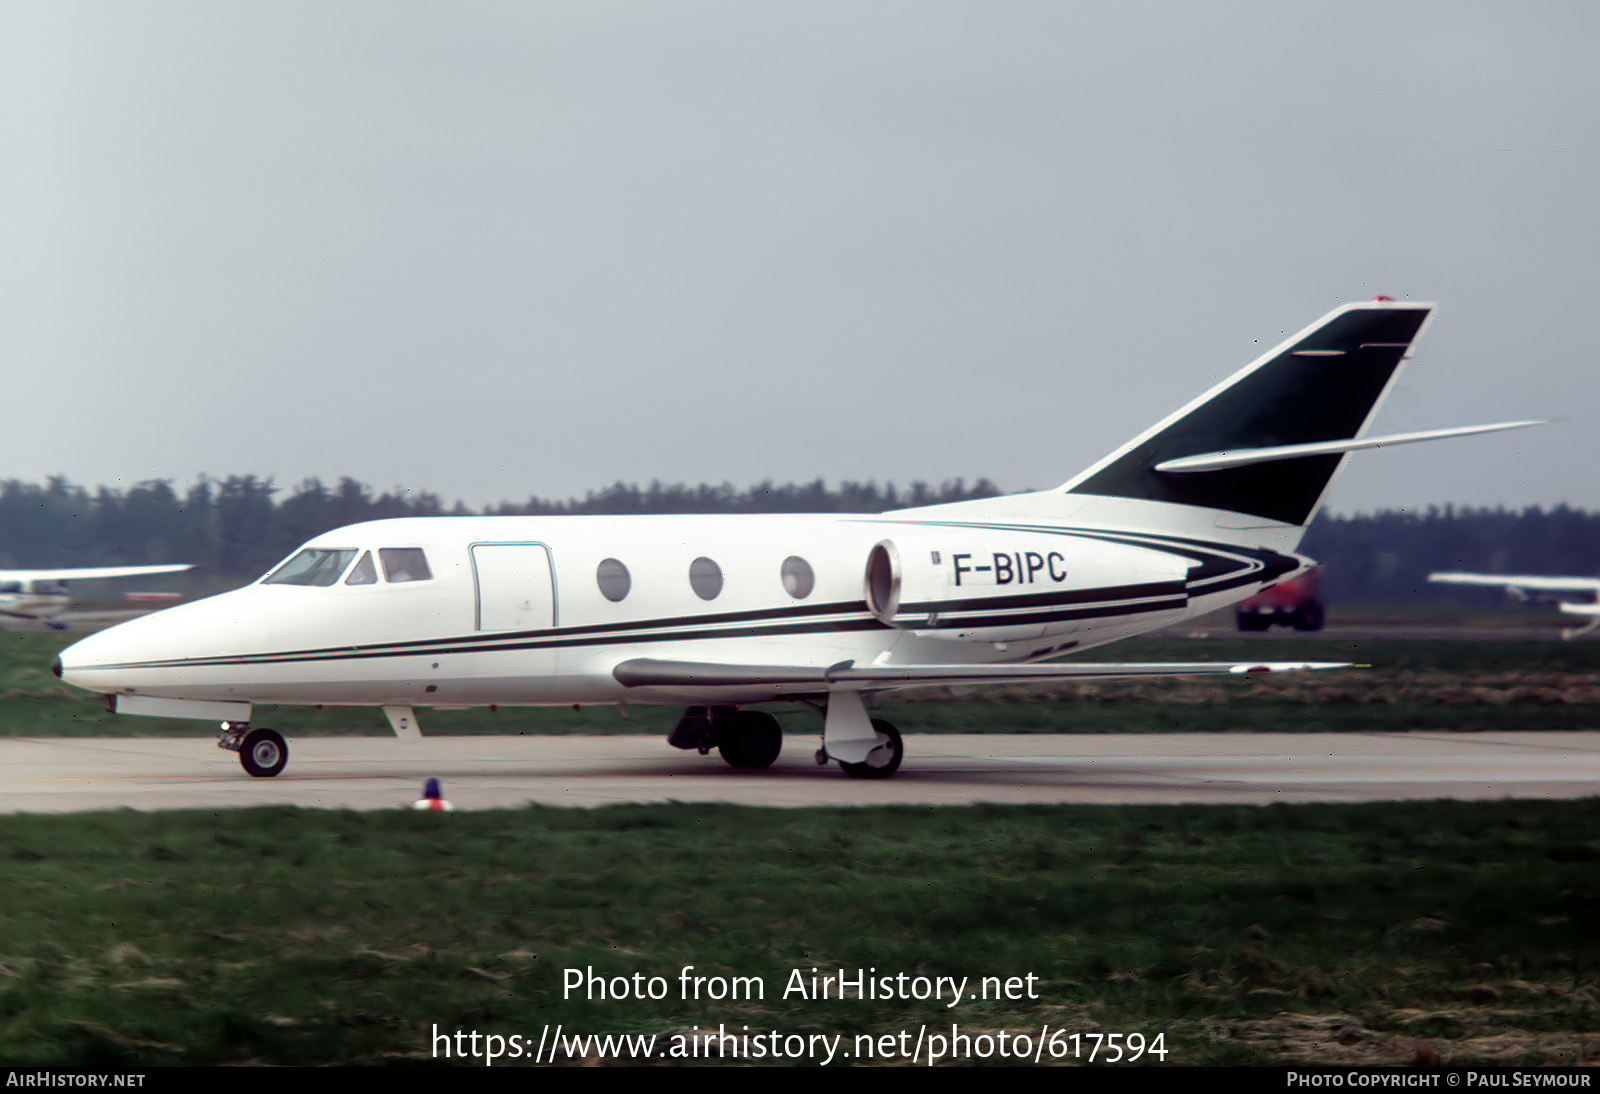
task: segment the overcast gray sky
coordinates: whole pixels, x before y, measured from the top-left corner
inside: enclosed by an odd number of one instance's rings
[[[49,2],[0,5],[0,360],[6,386],[0,477],[126,487],[144,479],[257,474],[290,488],[308,475],[429,491],[473,504],[576,495],[613,483],[991,479],[1008,491],[1056,484],[1338,303],[1384,293],[1441,305],[1377,428],[1406,431],[1524,417],[1564,417],[1548,428],[1357,455],[1329,502],[1340,513],[1441,503],[1600,505],[1594,318],[1600,187],[1600,5],[1568,3],[1423,3],[709,2]]]

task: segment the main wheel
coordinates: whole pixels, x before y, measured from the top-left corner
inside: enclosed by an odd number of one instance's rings
[[[718,749],[723,758],[730,766],[740,769],[759,769],[769,767],[777,758],[782,748],[782,732],[777,720],[769,714],[756,711],[742,711],[733,715],[719,732]]]
[[[288,748],[281,735],[271,729],[256,729],[248,733],[241,744],[240,759],[244,770],[253,777],[273,777],[280,773],[287,764]]]
[[[878,743],[868,754],[865,760],[859,763],[846,763],[840,760],[840,768],[846,775],[856,778],[887,778],[897,770],[903,758],[903,743],[898,729],[891,723],[882,719],[872,719],[871,724],[877,733]]]

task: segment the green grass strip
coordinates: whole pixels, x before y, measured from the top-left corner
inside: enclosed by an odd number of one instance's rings
[[[669,1038],[721,1027],[759,1034],[880,1037],[904,1030],[1072,1034],[1163,1033],[1168,1063],[1571,1063],[1600,1051],[1600,801],[1266,807],[1015,807],[770,810],[692,805],[431,814],[256,810],[0,817],[0,1064],[108,1069],[170,1064],[327,1064],[431,1062],[436,1030],[535,1038],[560,1024],[567,1034],[637,1033]],[[808,984],[811,971],[1034,979],[1036,998],[978,1001],[782,997],[797,970]],[[569,969],[670,984],[665,999],[592,999],[562,991]],[[684,999],[684,967],[703,977],[760,981],[762,998]]]

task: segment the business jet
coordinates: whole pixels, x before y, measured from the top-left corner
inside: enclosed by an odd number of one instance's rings
[[[1435,583],[1501,588],[1516,600],[1544,602],[1554,600],[1561,612],[1587,619],[1583,626],[1563,629],[1562,638],[1572,639],[1587,633],[1600,625],[1600,577],[1480,574],[1456,572],[1436,572],[1429,575],[1428,581]]]
[[[667,741],[751,770],[771,765],[783,744],[778,721],[752,704],[794,703],[822,714],[820,765],[835,761],[851,777],[888,777],[902,763],[899,729],[867,712],[879,692],[915,686],[1270,672],[1343,666],[1300,662],[1044,662],[1224,608],[1314,565],[1294,549],[1345,456],[1356,450],[1533,425],[1528,421],[1363,438],[1366,425],[1431,313],[1431,306],[1383,299],[1339,307],[1056,489],[868,515],[461,517],[404,518],[351,525],[315,537],[251,586],[114,626],[65,649],[53,668],[67,682],[104,695],[114,712],[221,721],[221,741],[254,777],[278,775],[289,753],[279,732],[250,726],[256,704],[379,706],[399,737],[419,736],[415,709],[584,704],[662,704],[684,708]]]
[[[179,572],[194,568],[192,564],[16,570],[0,570],[0,617],[16,618],[43,622],[53,629],[64,630],[67,625],[58,618],[71,607],[72,597],[64,582],[78,580],[97,580]]]

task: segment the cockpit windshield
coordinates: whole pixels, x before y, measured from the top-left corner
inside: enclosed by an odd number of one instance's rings
[[[273,583],[306,586],[333,586],[357,552],[353,549],[308,548],[301,551],[281,566],[262,579],[262,584]]]

